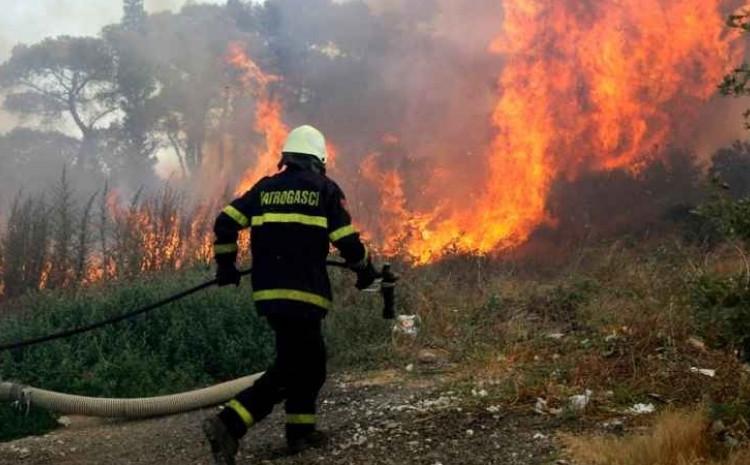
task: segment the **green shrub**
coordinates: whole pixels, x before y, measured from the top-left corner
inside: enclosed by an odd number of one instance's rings
[[[160,395],[205,385],[264,370],[272,357],[272,334],[253,309],[247,288],[241,289],[212,289],[195,295],[146,315],[86,334],[25,349],[0,354],[0,378],[54,390],[87,395],[123,397]],[[153,280],[143,280],[120,287],[112,286],[79,294],[57,293],[43,293],[23,298],[12,305],[25,309],[23,313],[0,322],[0,340],[7,342],[38,336],[104,319],[154,301],[195,284],[205,278],[198,273],[186,273],[176,277]],[[0,438],[28,432],[21,417],[6,409],[0,413]],[[49,425],[42,416],[30,423]]]
[[[747,344],[750,333],[750,287],[745,277],[724,277],[708,274],[695,279],[691,289],[691,301],[696,323],[700,332],[713,347],[729,349],[743,348]]]
[[[0,378],[43,388],[84,395],[122,397],[151,396],[188,390],[264,370],[273,358],[273,336],[266,323],[254,310],[248,283],[239,288],[209,289],[145,315],[85,334],[16,351],[0,353]],[[28,295],[7,304],[0,312],[7,316],[0,321],[0,343],[21,340],[80,326],[126,312],[193,286],[207,279],[206,273],[191,271],[167,277],[153,276],[79,292],[51,291]],[[388,352],[388,326],[380,318],[381,298],[353,292],[353,282],[337,274],[333,284],[338,290],[337,308],[331,311],[325,326],[332,362],[339,366],[366,366],[384,358]],[[55,426],[54,418],[44,412],[33,412],[27,419],[7,406],[0,405],[0,440],[42,431]]]

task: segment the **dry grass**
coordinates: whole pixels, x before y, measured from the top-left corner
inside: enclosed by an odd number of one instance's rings
[[[716,443],[711,436],[708,417],[704,411],[672,411],[660,415],[651,431],[647,434],[627,436],[623,438],[584,437],[564,436],[563,441],[572,459],[581,465],[750,465],[750,451],[746,449],[731,451],[723,451],[721,445]]]

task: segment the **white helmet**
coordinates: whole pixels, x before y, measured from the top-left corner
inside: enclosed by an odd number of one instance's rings
[[[292,130],[289,134],[282,150],[283,153],[294,153],[310,155],[318,159],[322,164],[326,165],[327,155],[326,142],[323,134],[317,129],[308,125],[303,125]]]

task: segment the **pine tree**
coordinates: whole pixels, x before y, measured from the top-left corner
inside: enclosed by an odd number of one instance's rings
[[[144,27],[147,14],[146,13],[143,0],[123,0],[123,14],[122,25],[124,29],[131,31],[141,31]]]

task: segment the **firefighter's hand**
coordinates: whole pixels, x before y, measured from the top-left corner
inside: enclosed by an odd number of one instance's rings
[[[353,270],[357,273],[357,280],[355,285],[358,290],[363,290],[369,288],[375,281],[379,276],[377,271],[370,260],[368,260],[366,265],[358,269]]]
[[[239,271],[236,267],[234,263],[230,264],[221,264],[217,267],[216,276],[217,283],[219,287],[231,285],[239,286],[241,279],[241,275]]]

